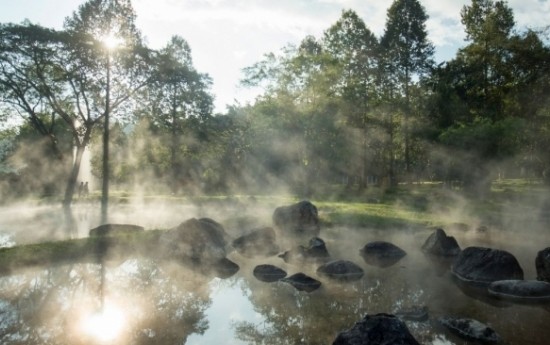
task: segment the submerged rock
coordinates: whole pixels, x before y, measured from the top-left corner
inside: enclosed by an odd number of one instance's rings
[[[537,280],[543,281],[550,282],[550,246],[538,252],[535,262],[537,274]]]
[[[240,268],[239,265],[230,260],[226,258],[224,258],[217,261],[212,264],[212,270],[215,276],[219,278],[225,279],[230,277],[232,276],[239,271]]]
[[[360,251],[360,253],[366,263],[375,266],[383,268],[388,267],[393,265],[403,258],[407,254],[404,250],[397,246],[391,243],[383,241],[377,241],[366,244]]]
[[[324,276],[334,279],[345,281],[349,281],[358,280],[362,278],[364,274],[363,269],[354,263],[350,261],[342,260],[335,260],[327,263],[321,266],[317,270],[317,274]]]
[[[320,227],[317,207],[308,201],[300,201],[302,202],[287,206],[283,206],[276,208],[272,217],[275,226],[282,234],[286,235],[302,237],[303,236],[309,237],[314,236],[318,236],[320,232]]]
[[[259,265],[255,267],[253,271],[253,275],[259,280],[265,282],[274,282],[282,279],[287,276],[287,272],[280,268],[272,265],[263,264],[265,265]]]
[[[447,235],[443,229],[436,229],[428,238],[423,245],[421,249],[424,253],[437,256],[455,256],[459,254],[461,250],[455,238]]]
[[[405,309],[401,309],[395,312],[395,316],[403,320],[414,321],[427,321],[429,317],[428,311],[428,307],[426,306],[412,306],[412,307]]]
[[[443,317],[438,320],[442,325],[446,327],[454,333],[466,339],[487,343],[497,343],[500,341],[500,337],[493,329],[478,321],[473,319],[463,318]]]
[[[339,334],[334,341],[332,345],[348,345],[371,344],[413,345],[419,345],[418,341],[412,336],[405,323],[395,316],[386,314],[377,314],[372,316],[366,315],[362,320],[358,322],[350,329]]]
[[[320,237],[315,237],[310,239],[308,248],[301,245],[283,253],[284,254],[279,255],[286,263],[297,264],[301,264],[309,262],[314,263],[320,263],[325,262],[331,257],[326,247],[325,243]]]
[[[280,250],[276,242],[276,235],[274,229],[270,227],[267,227],[255,230],[234,240],[232,243],[233,247],[242,255],[249,258],[259,256],[266,257],[276,255]]]
[[[494,281],[516,279],[523,280],[523,271],[515,257],[508,252],[501,250],[479,247],[468,247],[461,252],[457,257],[452,266],[452,271],[455,276],[464,281],[482,284],[488,284]]]
[[[144,227],[135,225],[127,224],[104,224],[90,230],[89,232],[89,236],[94,237],[113,236],[127,234],[132,234],[138,232],[144,232]]]
[[[506,299],[523,302],[550,302],[550,283],[534,280],[504,280],[502,281],[495,281],[488,286],[488,292],[493,296]]]
[[[303,273],[297,273],[289,277],[281,279],[281,281],[285,282],[290,284],[300,291],[311,292],[318,289],[321,285],[321,282],[313,278],[308,276]]]

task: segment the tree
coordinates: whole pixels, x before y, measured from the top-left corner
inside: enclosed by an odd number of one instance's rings
[[[377,78],[378,55],[379,51],[378,40],[354,11],[343,11],[341,18],[324,33],[324,46],[329,55],[333,59],[331,67],[336,71],[325,70],[325,73],[331,73],[336,76],[332,92],[341,97],[347,122],[352,128],[357,128],[362,132],[361,139],[361,160],[362,164],[360,176],[360,187],[364,189],[367,185],[367,166],[369,138],[368,131],[369,122],[367,118],[369,113],[378,104],[378,96],[376,88]]]
[[[154,82],[148,90],[153,125],[170,132],[170,146],[171,185],[177,189],[180,180],[185,178],[181,153],[186,151],[181,146],[181,140],[187,130],[198,130],[197,126],[204,122],[212,114],[213,104],[213,99],[208,90],[211,84],[211,80],[208,75],[197,72],[193,66],[190,47],[184,39],[178,36],[173,36],[167,46],[160,51],[155,62]]]
[[[434,51],[434,47],[428,40],[426,27],[427,15],[424,8],[418,0],[395,0],[387,11],[387,19],[384,34],[381,39],[381,45],[383,50],[384,70],[393,85],[393,98],[397,95],[402,95],[404,99],[404,121],[403,125],[404,137],[404,151],[405,169],[408,176],[411,172],[410,121],[411,108],[411,94],[410,90],[412,83],[429,70],[433,63],[432,58]]]

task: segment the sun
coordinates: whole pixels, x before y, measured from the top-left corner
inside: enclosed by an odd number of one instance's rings
[[[117,36],[112,33],[109,33],[101,38],[101,40],[106,47],[107,49],[112,50],[114,49],[122,43],[122,40]]]
[[[103,309],[93,312],[82,320],[82,332],[102,343],[111,342],[121,335],[123,329],[126,323],[126,319],[121,309],[113,305],[105,305]]]

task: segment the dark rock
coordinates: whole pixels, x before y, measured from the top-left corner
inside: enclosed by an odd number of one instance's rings
[[[226,258],[223,258],[213,263],[212,268],[213,272],[216,277],[224,279],[228,278],[232,276],[239,271],[240,268],[239,265],[230,260]]]
[[[543,281],[550,282],[550,246],[538,252],[535,262],[537,274],[537,279]]]
[[[443,229],[436,229],[428,238],[425,242],[422,247],[422,251],[427,254],[438,256],[455,256],[459,254],[461,250],[455,238],[451,236],[447,236]]]
[[[259,280],[265,282],[274,282],[282,279],[287,276],[287,272],[280,268],[272,265],[259,265],[255,267],[253,271],[253,275]]]
[[[128,224],[103,224],[89,231],[89,236],[93,237],[112,236],[127,234],[132,234],[138,232],[143,232],[144,228],[140,226]]]
[[[420,345],[409,331],[405,323],[393,315],[383,314],[377,314],[372,316],[366,315],[362,320],[358,322],[350,329],[339,334],[334,341],[332,345],[349,345],[372,344],[412,345]]]
[[[232,244],[235,249],[242,255],[249,258],[259,256],[267,257],[275,255],[280,252],[279,247],[276,242],[276,234],[272,227],[267,227],[255,230],[234,240]]]
[[[516,279],[523,280],[523,271],[515,257],[508,252],[501,250],[479,247],[468,247],[461,252],[457,257],[452,266],[452,271],[455,276],[464,281],[482,284],[488,284],[494,281]]]
[[[307,237],[318,236],[320,232],[320,228],[318,215],[318,211],[315,205],[308,201],[302,201],[292,205],[279,207],[275,209],[273,216],[273,222],[276,228],[281,231],[281,234],[301,237],[305,236]]]
[[[364,274],[363,269],[354,263],[350,261],[342,260],[335,260],[327,263],[321,266],[317,270],[317,274],[324,276],[334,279],[346,281],[358,280],[362,278]]]
[[[190,259],[194,261],[208,261],[215,262],[226,257],[227,234],[220,224],[210,219],[206,218],[197,219],[193,218],[182,223],[178,226],[163,233],[160,239],[160,244],[163,248],[165,257],[176,259]]]
[[[403,258],[407,254],[404,250],[393,244],[388,242],[382,241],[376,241],[366,244],[360,251],[360,253],[366,263],[375,266],[385,268],[393,265]]]
[[[324,241],[321,238],[315,237],[310,239],[308,248],[301,245],[283,253],[284,254],[278,255],[287,263],[295,264],[312,263],[323,263],[327,261],[331,257],[327,249]]]
[[[488,286],[489,293],[493,296],[509,300],[523,302],[550,302],[550,283],[534,280],[504,280],[502,281],[495,281]]]
[[[321,282],[313,278],[308,276],[303,273],[297,273],[289,277],[281,279],[281,281],[288,283],[295,287],[298,290],[302,291],[311,292],[317,289],[321,286]]]
[[[443,317],[438,320],[442,325],[446,327],[454,333],[466,339],[470,340],[479,341],[483,343],[497,343],[500,341],[500,337],[493,329],[482,323],[474,319],[462,318]]]
[[[428,312],[428,307],[424,306],[412,306],[412,307],[405,309],[398,310],[394,315],[403,320],[414,321],[427,321],[429,317]]]

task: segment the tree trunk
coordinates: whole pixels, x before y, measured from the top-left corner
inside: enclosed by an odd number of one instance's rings
[[[79,172],[82,158],[85,148],[85,144],[81,144],[76,146],[76,153],[71,172],[68,179],[63,202],[63,207],[70,208],[73,198]]]

